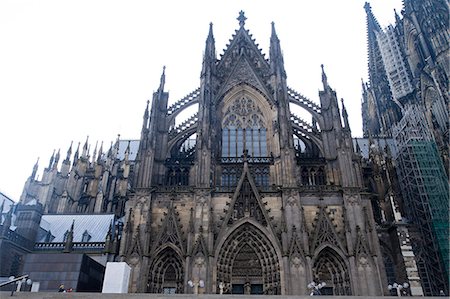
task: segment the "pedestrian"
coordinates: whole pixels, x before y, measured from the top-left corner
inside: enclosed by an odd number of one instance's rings
[[[58,292],[65,292],[64,284],[61,284],[59,287]]]

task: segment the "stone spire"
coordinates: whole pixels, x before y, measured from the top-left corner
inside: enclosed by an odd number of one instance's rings
[[[60,157],[60,149],[58,149],[58,152],[56,154],[53,165],[53,169],[57,169],[58,164]]]
[[[67,253],[72,251],[73,246],[73,242],[74,226],[75,221],[74,219],[70,228],[67,232],[67,236],[66,238],[63,252]]]
[[[64,162],[67,163],[70,161],[70,157],[72,153],[72,148],[73,142],[72,140],[69,148],[67,152],[66,159],[65,158]]]
[[[150,101],[148,100],[147,99],[147,103],[143,118],[142,132],[148,128],[149,112],[149,105]]]
[[[349,124],[348,118],[348,114],[344,104],[344,100],[345,99],[341,98],[342,108],[342,114],[344,122],[345,129],[349,131],[351,130]]]
[[[54,149],[51,157],[49,161],[48,169],[51,169],[54,161],[55,155],[55,151]]]
[[[99,150],[97,160],[97,164],[100,164],[102,162],[103,148],[103,142],[102,140]]]
[[[73,165],[77,165],[76,164],[78,161],[79,155],[79,151],[80,143],[79,141],[77,148],[75,152],[74,157]]]
[[[215,68],[216,56],[215,44],[215,40],[213,34],[213,25],[214,24],[210,23],[208,36],[206,42],[203,60],[202,70],[202,74],[200,75],[204,76],[208,74],[208,70],[210,72],[214,72]]]
[[[80,157],[87,158],[88,152],[88,144],[89,136],[87,136],[85,143],[83,147],[82,156]]]
[[[286,78],[286,74],[284,66],[284,61],[281,49],[280,42],[275,29],[275,23],[273,22],[272,21],[271,26],[272,28],[270,42],[270,63],[272,72],[276,73],[280,72],[280,75],[284,78]]]
[[[159,94],[160,93],[164,92],[165,80],[165,72],[166,66],[163,66],[163,70],[160,78],[160,84],[158,90]]]
[[[33,167],[32,173],[30,177],[33,181],[35,179],[36,175],[38,169],[39,157],[38,157],[36,162],[34,166]],[[1,209],[0,211],[1,213]]]
[[[324,91],[328,89],[329,87],[327,79],[327,76],[324,69],[324,65],[322,64],[321,63],[322,75],[322,80]]]

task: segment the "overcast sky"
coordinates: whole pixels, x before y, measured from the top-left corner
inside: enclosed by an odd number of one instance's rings
[[[61,149],[62,161],[71,142],[83,144],[88,135],[92,151],[96,142],[104,141],[106,147],[120,134],[122,139],[139,139],[145,104],[158,86],[162,68],[166,65],[166,89],[169,93],[169,103],[177,101],[198,87],[203,52],[210,22],[212,22],[218,56],[222,53],[232,35],[239,26],[237,19],[239,10],[244,10],[247,20],[245,24],[268,59],[271,22],[274,21],[283,52],[288,85],[318,103],[318,90],[322,87],[320,64],[324,64],[330,85],[336,90],[338,98],[344,98],[349,115],[353,136],[362,136],[361,107],[361,78],[367,80],[367,57],[366,18],[363,0],[270,1],[255,0],[239,1],[234,0],[220,1],[126,1],[2,0],[0,8],[0,191],[17,201],[38,157],[40,157],[38,176],[47,165],[54,149]],[[370,0],[372,9],[382,27],[394,22],[394,10],[401,11],[401,0]]]

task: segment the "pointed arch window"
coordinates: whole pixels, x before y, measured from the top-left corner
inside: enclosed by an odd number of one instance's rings
[[[267,133],[266,128],[253,127],[247,128],[236,127],[231,125],[222,129],[222,157],[240,157],[243,153],[246,149],[251,157],[268,157],[267,148]]]
[[[246,149],[251,157],[268,157],[267,146],[267,132],[262,112],[252,99],[244,97],[236,100],[226,111],[222,124],[222,157],[240,157]]]
[[[267,164],[268,151],[267,142],[267,131],[263,115],[261,109],[256,105],[254,100],[244,96],[235,100],[228,108],[224,114],[222,125],[222,142],[221,152],[222,162],[226,164],[222,167],[221,181],[221,185],[229,187],[236,186],[241,174],[241,167],[230,165],[244,162],[242,156],[246,152],[249,158],[248,160],[250,164],[254,164],[249,168],[255,180],[256,185],[261,186],[265,186],[269,185],[269,166]],[[266,164],[260,163],[267,159]]]

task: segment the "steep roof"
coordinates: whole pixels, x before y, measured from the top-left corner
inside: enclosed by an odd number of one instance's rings
[[[60,215],[42,215],[40,227],[48,232],[49,230],[54,237],[50,242],[63,242],[65,233],[71,228],[72,222],[74,225],[73,242],[81,242],[84,231],[87,231],[90,236],[89,242],[104,242],[109,229],[110,225],[114,220],[114,214],[91,214],[87,215],[79,214],[64,214]],[[36,241],[41,242],[45,241],[45,237]]]
[[[396,146],[395,148],[394,140],[391,138],[373,138],[373,142],[376,147],[382,150],[387,146],[393,155],[395,155],[396,151]],[[370,147],[370,143],[368,138],[355,138],[354,137],[353,142],[354,147],[356,147],[356,143],[358,144],[362,157],[368,159],[369,157]]]
[[[220,58],[217,64],[217,71],[218,77],[222,83],[222,92],[218,92],[221,94],[236,84],[236,82],[244,82],[254,86],[264,93],[269,94],[267,81],[270,75],[270,67],[269,62],[264,55],[247,29],[245,29],[245,17],[242,10],[238,18],[240,27],[233,35]],[[237,77],[240,80],[232,80]]]

